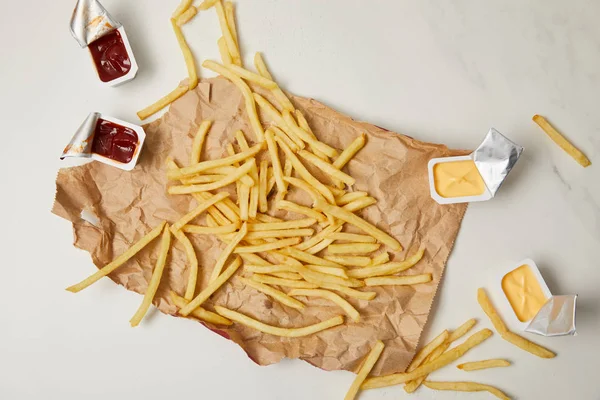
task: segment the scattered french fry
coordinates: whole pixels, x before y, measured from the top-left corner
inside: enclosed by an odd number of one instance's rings
[[[172,233],[176,238],[183,246],[187,257],[190,264],[188,275],[188,280],[184,297],[188,301],[193,299],[196,287],[198,271],[198,262],[196,254],[193,245],[187,237],[180,229]]]
[[[365,292],[361,291],[341,285],[337,284],[328,283],[324,283],[319,286],[325,289],[333,290],[343,294],[349,297],[354,298],[360,300],[365,300],[369,301],[374,299],[378,293],[374,292]]]
[[[221,1],[216,1],[214,4],[217,14],[223,37],[225,38],[229,52],[231,55],[233,63],[237,65],[241,66],[241,58],[239,50],[236,42],[231,31],[226,17],[224,8]]]
[[[510,398],[498,389],[489,385],[482,384],[473,382],[441,382],[425,381],[424,384],[428,388],[436,390],[446,390],[467,392],[471,392],[486,391],[498,398],[502,400],[510,400]]]
[[[181,27],[183,25],[184,25],[190,21],[197,13],[197,8],[193,6],[190,6],[187,10],[176,18],[177,25]]]
[[[177,18],[189,9],[193,2],[193,0],[182,0],[181,2],[173,13],[171,18]]]
[[[344,266],[361,267],[365,267],[370,265],[371,261],[370,257],[358,256],[332,256],[326,255],[328,256],[324,256],[324,259],[337,263]]]
[[[345,241],[359,243],[375,243],[376,239],[371,236],[366,235],[349,233],[341,232],[336,232],[338,233],[333,233],[328,236],[329,239],[333,239],[335,241]]]
[[[176,19],[171,19],[172,27],[184,57],[185,62],[188,70],[189,82],[189,89],[192,90],[197,86],[198,82],[198,76],[194,58],[182,32],[181,28],[178,24]]]
[[[413,358],[406,370],[406,372],[412,372],[418,367],[422,365],[424,361],[434,350],[440,346],[447,340],[449,336],[449,332],[445,329],[442,333],[435,338],[420,349]]]
[[[293,298],[291,294],[286,294],[265,284],[245,278],[239,277],[237,279],[246,285],[251,287],[265,294],[279,302],[290,307],[301,310],[305,308],[303,303]]]
[[[590,160],[578,149],[572,144],[560,133],[543,117],[539,115],[534,115],[533,121],[541,127],[544,131],[553,141],[582,166],[585,168],[591,165]]]
[[[358,311],[348,302],[338,295],[332,292],[326,290],[318,289],[294,289],[287,293],[291,296],[319,297],[327,299],[331,301],[337,305],[355,322],[360,322],[360,315]]]
[[[301,179],[290,177],[283,177],[284,181],[288,183],[301,189],[309,194],[314,202],[318,199],[324,199],[322,195],[312,186],[305,181]]]
[[[137,112],[138,117],[142,120],[146,120],[145,119],[161,110],[173,102],[181,97],[189,91],[189,86],[179,86],[168,94],[154,103],[147,107]]]
[[[343,195],[339,197],[336,197],[336,203],[338,206],[342,206],[364,197],[368,196],[368,193],[363,191],[358,191],[354,192],[350,192]]]
[[[317,220],[310,218],[305,219],[291,220],[281,222],[252,223],[248,223],[248,228],[249,232],[265,231],[280,230],[293,229],[306,228],[311,226],[315,224]]]
[[[243,246],[239,246],[233,251],[237,254],[246,253],[255,253],[284,248],[297,244],[302,240],[298,238],[289,238],[285,239],[278,240],[274,242],[257,245]]]
[[[208,175],[198,175],[187,178],[185,178],[181,179],[181,182],[185,185],[202,184],[207,183],[211,183],[216,182],[226,177],[224,176],[226,175],[220,175],[210,174]]]
[[[201,320],[217,325],[222,325],[229,326],[233,322],[217,314],[207,310],[201,307],[198,307],[190,313],[190,315]],[[184,298],[179,296],[172,291],[170,293],[171,300],[178,308],[182,308],[186,306],[189,302]]]
[[[366,142],[366,134],[362,134],[352,142],[340,155],[333,163],[334,167],[340,170],[351,160],[358,151],[363,148]],[[338,189],[344,186],[341,184],[337,184]]]
[[[367,278],[379,276],[392,275],[406,270],[417,264],[422,258],[424,254],[424,249],[422,249],[402,262],[393,262],[382,264],[375,266],[370,266],[363,268],[355,269],[350,272],[350,276],[357,278]]]
[[[219,0],[205,0],[196,8],[200,11],[204,11],[209,9],[215,5]]]
[[[233,39],[238,49],[239,49],[239,44],[236,24],[235,13],[235,7],[232,1],[226,1],[224,4],[224,9],[227,22],[230,31]]]
[[[327,220],[325,216],[319,212],[311,208],[299,205],[291,201],[283,200],[279,200],[276,204],[277,209],[282,209],[303,215],[307,217],[315,219],[320,222],[324,222]]]
[[[324,259],[317,256],[312,255],[302,251],[291,247],[284,250],[285,254],[298,260],[310,264],[326,266],[338,268],[342,268],[342,265],[329,260]]]
[[[383,264],[388,262],[390,258],[389,259],[389,254],[386,252],[379,254],[372,259],[371,262],[370,266],[375,266]]]
[[[227,225],[216,227],[208,227],[190,224],[184,225],[181,229],[183,232],[197,234],[203,234],[205,235],[210,234],[214,234],[216,235],[232,233],[238,230],[242,226],[238,223],[233,223]]]
[[[312,265],[308,264],[310,265],[305,265],[305,267],[313,271],[340,277],[343,278],[348,279],[348,276],[345,269],[341,268],[324,266],[320,265]]]
[[[255,53],[254,61],[255,67],[261,76],[273,80],[273,78],[268,70],[260,52]],[[290,100],[280,88],[275,88],[272,92],[275,97],[280,104],[285,109],[289,110],[290,112],[294,111],[294,107]]]
[[[223,199],[229,196],[229,193],[221,192],[200,203],[196,208],[189,212],[179,219],[176,223],[171,226],[171,231],[173,232],[179,230],[203,212],[207,210],[211,206]]]
[[[267,192],[268,176],[268,160],[264,160],[260,162],[259,177],[259,208],[260,212],[267,212],[268,210]]]
[[[279,278],[271,276],[258,274],[251,275],[253,280],[260,283],[267,284],[289,287],[296,288],[310,289],[314,289],[318,287],[317,285],[308,282],[302,281],[292,280]]]
[[[218,189],[229,185],[239,180],[244,176],[251,172],[252,168],[255,167],[255,159],[250,157],[241,167],[237,169],[235,173],[231,174],[216,182],[196,185],[177,185],[169,187],[168,192],[170,194],[178,195],[183,194],[188,194],[200,192],[206,192]],[[252,185],[254,188],[256,185]]]
[[[232,254],[238,245],[245,237],[247,233],[247,225],[248,224],[244,223],[241,228],[234,236],[231,241],[221,253],[214,266],[210,277],[209,282],[212,283],[216,281],[220,274],[227,260]]]
[[[382,353],[384,348],[384,345],[382,341],[377,341],[375,345],[371,350],[360,368],[355,379],[352,384],[345,397],[344,400],[354,400],[363,383],[378,360]]]
[[[415,275],[407,276],[395,276],[373,277],[364,279],[364,283],[368,286],[375,286],[398,285],[411,285],[427,283],[432,281],[432,274],[428,273],[424,274]]]
[[[355,179],[348,174],[344,173],[337,169],[332,165],[313,154],[305,150],[301,150],[298,154],[303,158],[327,174],[332,178],[336,179],[345,183],[350,186],[355,184]]]
[[[218,48],[221,59],[224,66],[228,66],[232,64],[233,62],[232,58],[227,45],[226,41],[224,37],[220,37],[217,41]]]
[[[509,361],[502,359],[489,359],[486,360],[471,362],[464,363],[457,365],[457,368],[465,371],[472,371],[491,368],[502,367],[507,367],[511,365]]]
[[[228,66],[228,69],[241,78],[247,81],[255,83],[267,89],[273,89],[277,88],[277,84],[271,80],[262,76],[247,70],[237,65],[233,64]]]
[[[379,249],[380,244],[374,243],[346,243],[344,244],[332,244],[327,248],[329,254],[368,254],[373,252]]]

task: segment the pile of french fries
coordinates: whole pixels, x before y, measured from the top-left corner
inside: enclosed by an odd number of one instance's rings
[[[171,225],[164,221],[114,260],[83,281],[67,289],[73,292],[80,291],[117,269],[157,237],[161,236],[158,259],[142,303],[130,322],[133,327],[139,324],[152,303],[164,270],[173,235],[186,252],[189,265],[186,289],[184,294],[171,293],[171,300],[181,316],[193,317],[212,324],[226,326],[238,323],[268,334],[285,337],[305,336],[343,324],[345,319],[342,314],[313,325],[292,328],[269,325],[234,310],[216,305],[213,312],[204,308],[206,302],[227,282],[233,279],[297,311],[308,307],[306,298],[317,297],[331,301],[354,322],[360,321],[360,313],[347,299],[372,300],[377,294],[368,287],[387,285],[413,285],[431,282],[432,274],[398,275],[417,264],[425,254],[423,249],[399,262],[391,262],[387,251],[373,254],[384,246],[393,251],[402,251],[401,243],[354,213],[377,203],[367,192],[349,190],[356,180],[342,170],[366,144],[366,135],[359,136],[342,152],[320,141],[314,134],[305,118],[273,79],[259,53],[253,58],[257,73],[244,68],[241,60],[233,3],[216,0],[206,0],[195,8],[190,0],[183,0],[171,18],[172,27],[185,59],[189,77],[188,82],[137,114],[142,119],[147,118],[197,86],[199,80],[195,61],[180,27],[200,12],[215,7],[222,32],[218,43],[222,64],[206,60],[202,65],[233,82],[243,95],[252,133],[251,143],[242,131],[233,132],[231,143],[226,144],[227,157],[211,160],[201,160],[204,142],[211,129],[211,121],[203,121],[196,131],[188,164],[180,167],[171,157],[166,160],[167,176],[173,184],[168,187],[169,195],[192,195],[198,205]],[[507,398],[502,392],[490,386],[467,382],[425,382],[428,374],[456,360],[467,351],[492,335],[489,329],[481,330],[453,349],[448,350],[451,344],[466,334],[475,324],[475,320],[469,320],[452,333],[445,331],[419,351],[405,373],[373,378],[367,377],[384,349],[384,344],[378,340],[360,367],[356,378],[345,398],[353,399],[360,390],[405,383],[405,392],[412,393],[421,385],[440,390],[486,390],[500,398]],[[214,265],[208,282],[198,283],[198,259],[188,235],[215,235],[225,246]],[[554,354],[508,331],[484,298],[482,305],[503,337],[523,348],[534,348],[542,358]],[[465,371],[510,365],[504,359],[458,365]],[[297,204],[286,197],[291,187],[307,192],[313,204]],[[300,215],[302,219],[284,220],[268,215],[274,209]],[[248,82],[266,89],[277,99],[275,104],[253,91]],[[321,170],[329,179],[318,180],[305,165]],[[258,107],[273,121],[266,125],[259,117]],[[218,191],[235,184],[235,202],[228,192]],[[356,228],[363,233],[343,232],[346,224]],[[192,223],[201,215],[205,215],[205,226]]]

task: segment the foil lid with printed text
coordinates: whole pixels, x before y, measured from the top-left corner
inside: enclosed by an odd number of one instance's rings
[[[575,323],[576,315],[576,307],[577,295],[558,295],[551,297],[549,301],[545,304],[531,321],[524,331],[544,336],[553,336],[576,335],[576,327]]]
[[[121,27],[121,24],[113,18],[101,4],[96,0],[78,0],[75,8],[73,12],[70,24],[70,29],[73,36],[78,42],[82,48],[87,47],[89,44],[110,32]]]

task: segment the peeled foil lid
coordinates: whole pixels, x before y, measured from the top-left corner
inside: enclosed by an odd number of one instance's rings
[[[560,295],[556,296],[552,296],[548,302],[544,305],[529,324],[525,331],[544,336],[553,336],[576,335],[576,327],[575,323],[576,317],[576,307],[577,295]]]
[[[121,27],[120,23],[112,18],[112,17],[100,3],[98,0],[78,0],[75,8],[73,12],[70,24],[70,29],[73,36],[78,42],[82,48],[86,47],[91,43],[110,32]]]
[[[91,148],[97,121],[101,114],[95,112],[91,112],[74,134],[69,144],[65,148],[61,157],[62,160],[66,157],[77,157],[90,158],[92,154]]]
[[[472,156],[477,168],[493,197],[504,181],[506,177],[518,160],[523,151],[523,147],[518,145],[507,138],[494,128],[491,128],[481,144],[472,154]]]

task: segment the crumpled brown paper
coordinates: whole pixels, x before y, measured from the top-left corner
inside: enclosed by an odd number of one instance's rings
[[[347,166],[347,171],[357,180],[353,190],[366,190],[379,201],[359,214],[399,240],[405,248],[403,253],[391,255],[392,259],[401,260],[424,246],[426,250],[424,259],[405,274],[433,273],[433,282],[414,286],[368,288],[379,293],[373,301],[349,300],[361,313],[361,322],[355,323],[349,319],[341,326],[303,338],[283,338],[265,334],[238,324],[227,328],[208,326],[239,344],[253,360],[261,365],[276,363],[284,357],[302,359],[324,370],[356,370],[376,340],[381,338],[387,347],[373,371],[374,376],[404,371],[414,355],[447,260],[466,209],[465,204],[439,205],[429,197],[427,163],[431,158],[459,154],[442,145],[421,142],[369,124],[355,121],[314,100],[294,97],[293,102],[304,114],[318,138],[341,150],[362,132],[367,133],[367,144]],[[233,133],[241,128],[250,140],[255,140],[246,116],[243,96],[233,84],[222,78],[203,80],[198,87],[174,103],[163,117],[145,127],[147,139],[137,167],[131,173],[96,162],[60,171],[56,180],[57,190],[53,213],[73,222],[75,246],[90,252],[95,266],[102,267],[163,220],[173,223],[195,205],[190,196],[170,196],[166,194],[165,159],[170,154],[181,166],[188,163],[193,137],[200,122],[206,118],[214,121],[205,145],[203,160],[226,156],[225,145],[233,141]],[[204,306],[211,310],[213,304],[226,306],[272,325],[291,327],[305,326],[342,314],[338,307],[324,299],[312,298],[307,301],[308,307],[302,312],[284,306],[233,279],[221,288]],[[158,239],[109,276],[113,281],[139,293],[145,293],[156,258]],[[154,304],[164,313],[176,315],[176,308],[168,298],[170,289],[183,295],[187,279],[186,256],[177,243],[171,252]],[[198,290],[205,286],[214,263],[224,245],[212,235],[189,235],[197,251],[200,268]],[[80,215],[84,209],[98,217],[97,227],[83,220]],[[291,191],[290,198],[308,205],[303,193]],[[81,274],[72,278],[77,281],[92,272],[89,267],[82,267]],[[268,124],[269,118],[261,113],[261,119]],[[195,223],[206,224],[202,215]],[[311,168],[315,175],[326,180],[319,172]],[[269,94],[254,88],[273,101]],[[287,218],[301,218],[297,214]]]

